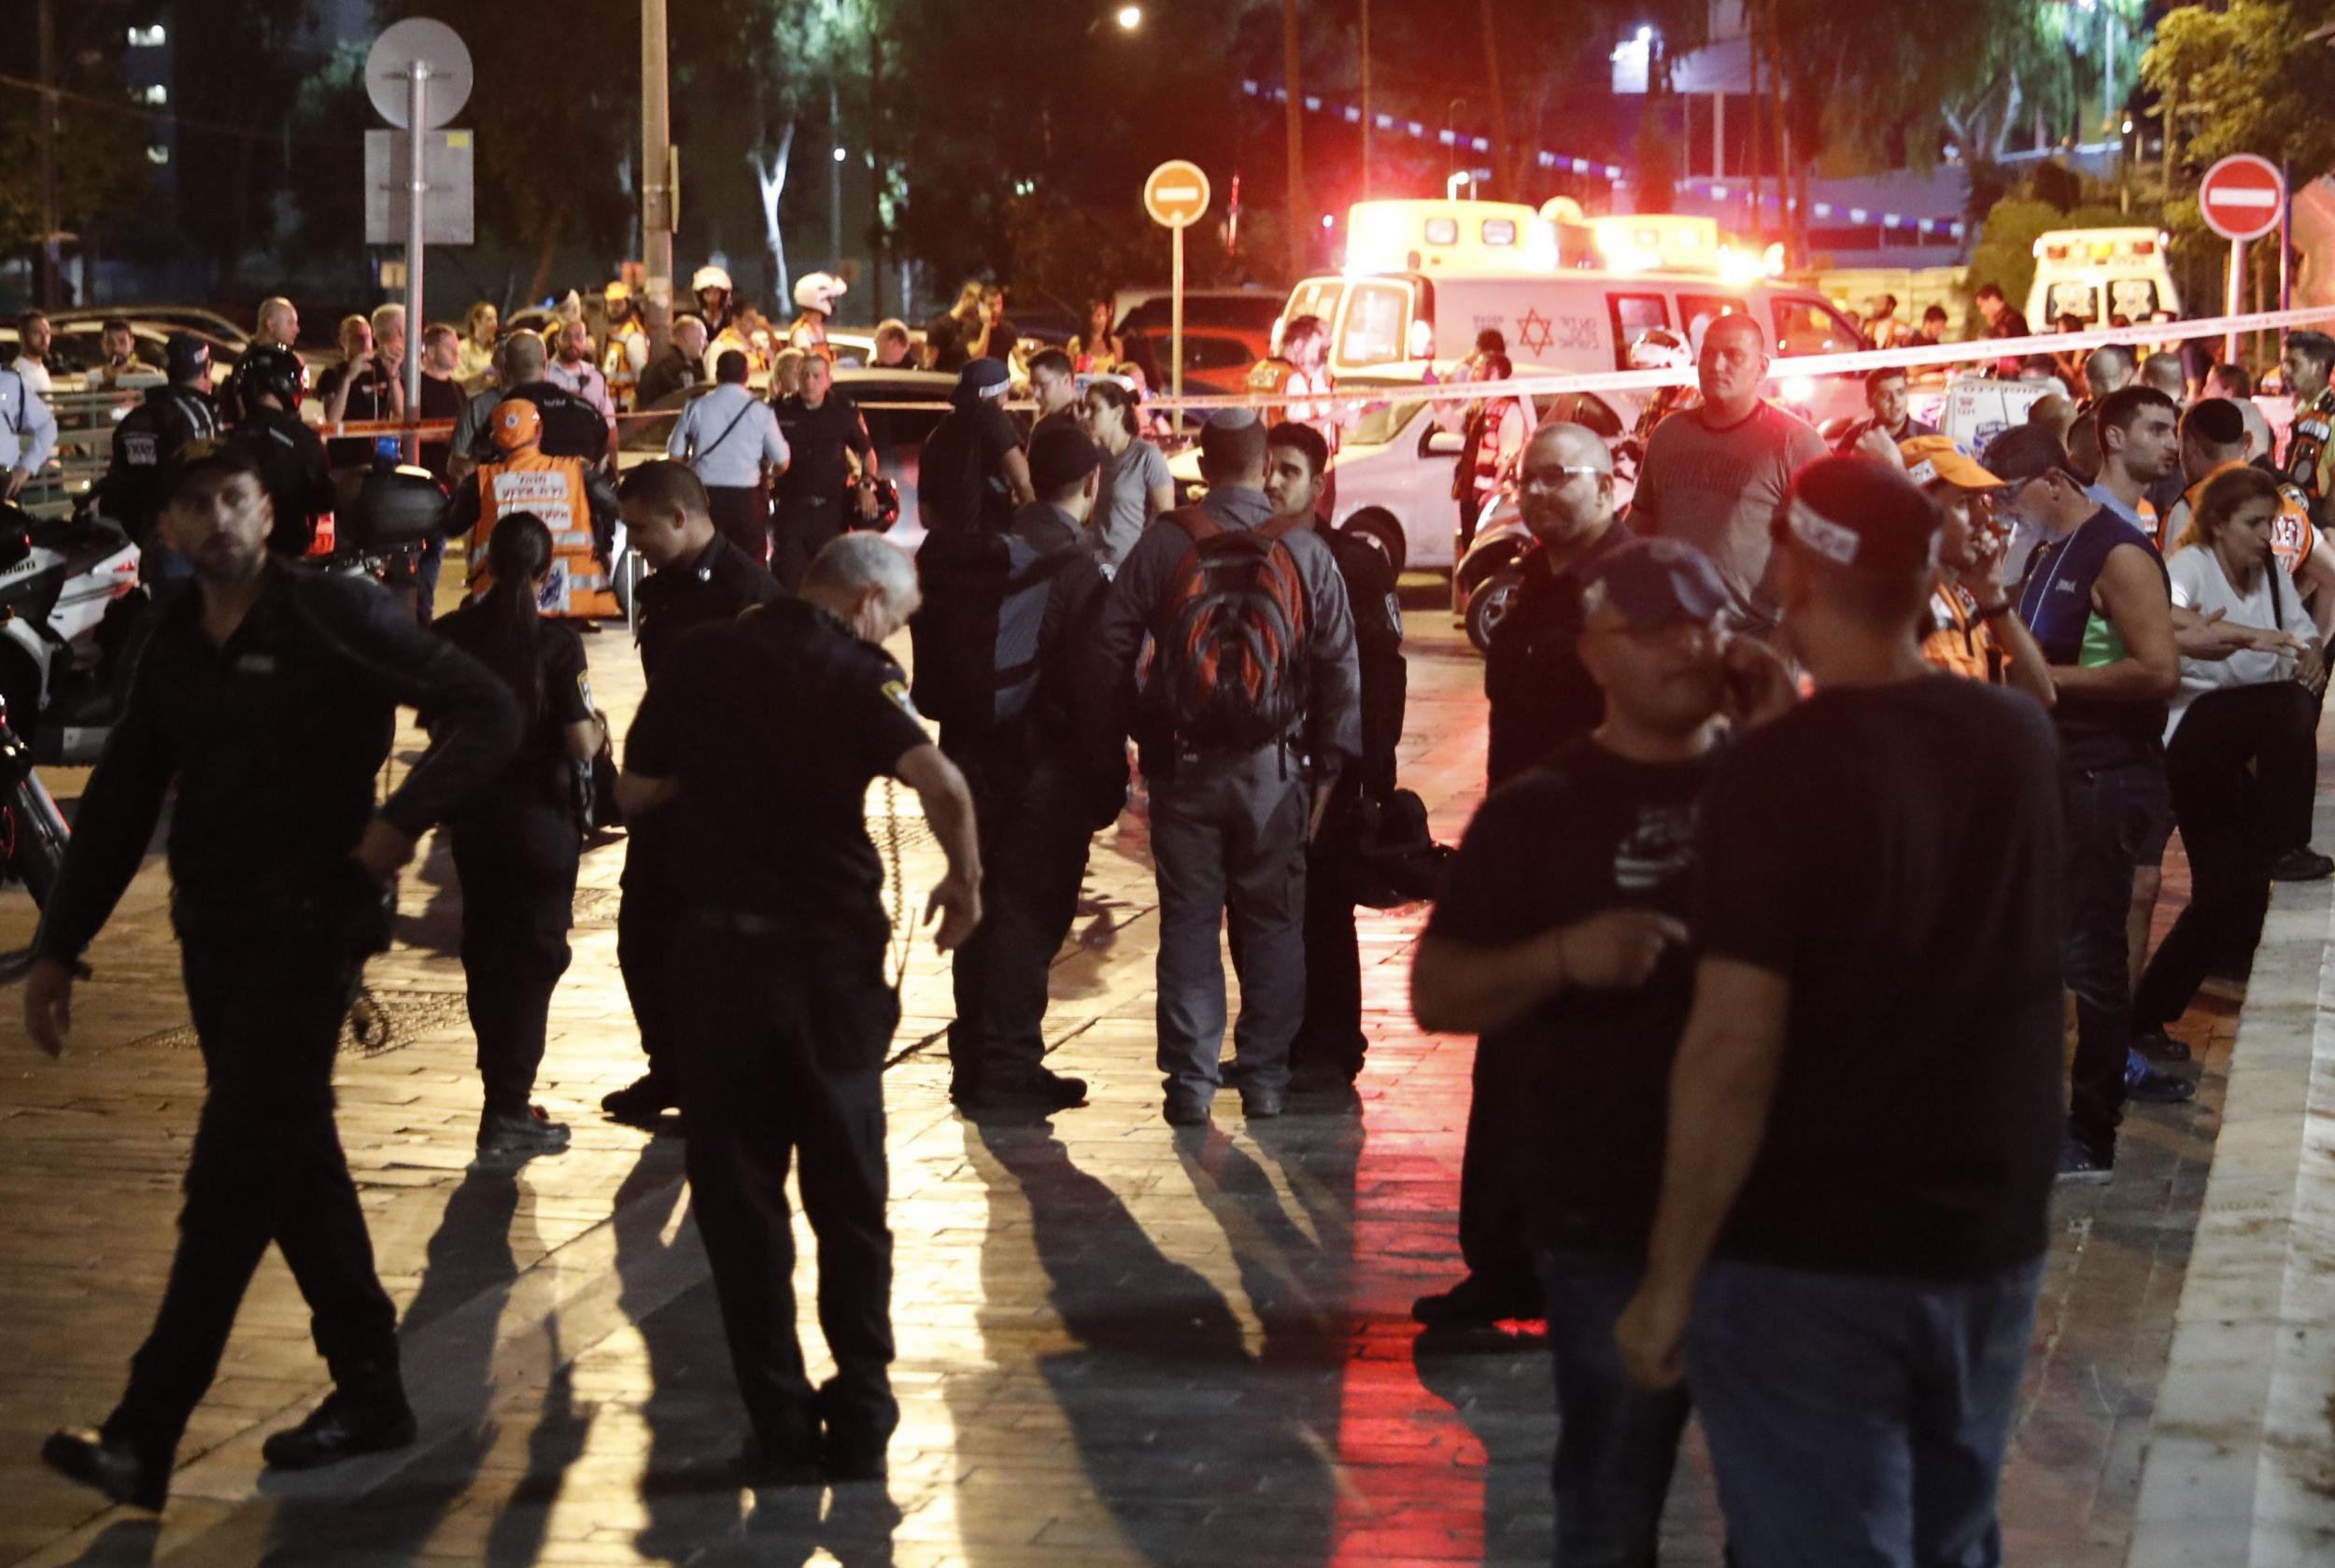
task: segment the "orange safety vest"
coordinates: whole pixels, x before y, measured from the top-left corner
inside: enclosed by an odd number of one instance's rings
[[[2001,680],[2002,657],[1988,628],[1975,616],[1976,604],[1956,585],[1940,581],[1931,598],[1931,628],[1921,643],[1922,657],[1934,667],[1960,677],[1995,683]]]
[[[608,334],[603,349],[601,368],[614,402],[623,407],[629,407],[637,378],[629,355],[630,343],[635,340],[645,341],[645,333],[636,320],[629,319]]]
[[[1296,370],[1293,362],[1278,357],[1269,357],[1256,361],[1248,372],[1245,384],[1248,393],[1277,397],[1283,392]],[[1257,410],[1261,423],[1268,430],[1284,421],[1289,416],[1288,404],[1276,404]]]
[[[553,536],[554,555],[550,576],[539,600],[539,611],[547,615],[591,619],[614,617],[622,614],[596,551],[583,460],[545,456],[531,447],[500,462],[482,465],[474,480],[479,487],[479,518],[472,548],[472,588],[482,594],[491,582],[486,560],[492,530],[500,516],[529,511],[542,519]]]
[[[2274,558],[2287,568],[2290,575],[2299,577],[2302,567],[2314,554],[2319,543],[2317,530],[2312,523],[2302,497],[2290,482],[2279,485],[2280,509],[2272,523],[2271,547]],[[2249,465],[2242,459],[2219,465],[2187,489],[2172,509],[2158,537],[2160,553],[2169,554],[2196,543],[2194,522],[2197,505],[2206,486],[2222,473]]]

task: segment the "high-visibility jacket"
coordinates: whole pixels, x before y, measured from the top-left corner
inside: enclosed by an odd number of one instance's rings
[[[645,332],[637,320],[629,318],[609,332],[603,348],[601,367],[612,396],[619,407],[630,409],[639,375],[647,360],[647,340]]]
[[[1976,615],[1977,605],[1959,585],[1940,579],[1935,585],[1930,600],[1928,627],[1921,642],[1922,656],[1932,666],[1963,678],[2000,683],[2004,660],[1988,627]]]
[[[2299,579],[2304,564],[2319,545],[2318,530],[2312,523],[2304,497],[2289,483],[2279,486],[2280,508],[2272,522],[2271,547],[2274,558]],[[2243,460],[2233,460],[2218,466],[2190,487],[2172,509],[2158,536],[2159,552],[2167,555],[2198,542],[2194,535],[2194,516],[2201,494],[2214,478],[2229,470],[2249,466]]]
[[[586,465],[578,459],[547,457],[531,448],[481,467],[474,477],[479,516],[471,548],[473,590],[483,593],[491,582],[486,563],[491,531],[500,516],[530,511],[542,519],[553,536],[554,553],[550,577],[539,600],[539,609],[547,615],[590,618],[615,617],[621,613],[596,545]]]

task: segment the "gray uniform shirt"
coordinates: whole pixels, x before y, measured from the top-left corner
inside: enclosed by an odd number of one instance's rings
[[[668,442],[668,456],[686,460],[708,487],[750,488],[759,483],[764,462],[782,472],[789,463],[791,453],[771,408],[742,385],[725,384],[692,400],[686,407]]]
[[[12,366],[0,366],[0,434],[5,434],[6,445],[0,448],[0,475],[18,467],[36,475],[55,452],[57,432],[53,414],[33,381]]]
[[[1307,651],[1308,708],[1303,726],[1307,750],[1324,772],[1335,771],[1361,754],[1359,671],[1351,611],[1342,579],[1330,550],[1312,530],[1300,529],[1283,536],[1306,589],[1310,629]],[[1102,691],[1123,691],[1133,674],[1141,645],[1174,582],[1178,567],[1193,538],[1183,528],[1165,517],[1143,533],[1120,567],[1104,607],[1095,640],[1094,674]],[[1198,502],[1216,522],[1226,529],[1253,530],[1268,520],[1271,509],[1262,490],[1220,485]]]
[[[1649,440],[1632,506],[1631,528],[1641,536],[1678,539],[1695,545],[1710,557],[1729,592],[1734,622],[1747,629],[1766,630],[1778,623],[1779,610],[1770,572],[1771,521],[1798,467],[1828,455],[1823,441],[1811,425],[1763,401],[1752,416],[1722,431],[1706,427],[1698,409],[1675,414],[1657,426]]]

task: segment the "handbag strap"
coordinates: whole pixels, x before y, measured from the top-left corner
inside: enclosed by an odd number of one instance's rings
[[[741,407],[713,443],[701,448],[693,448],[691,455],[692,463],[701,460],[723,444],[745,416],[757,403],[750,394],[747,400]]]

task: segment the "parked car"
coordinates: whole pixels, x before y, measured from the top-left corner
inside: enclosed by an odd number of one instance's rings
[[[249,342],[250,332],[217,310],[198,305],[141,304],[134,305],[82,306],[50,313],[50,318],[56,327],[86,321],[99,324],[115,318],[130,320],[134,325],[152,326],[163,332],[188,331],[232,345],[238,350]]]
[[[47,365],[58,391],[80,391],[86,373],[104,363],[102,319],[78,319],[63,323],[51,318],[52,335]],[[135,358],[157,378],[163,374],[168,339],[178,332],[189,332],[210,345],[215,386],[241,357],[242,346],[191,326],[134,321],[131,325]],[[13,362],[21,341],[15,326],[0,327],[0,362]]]

